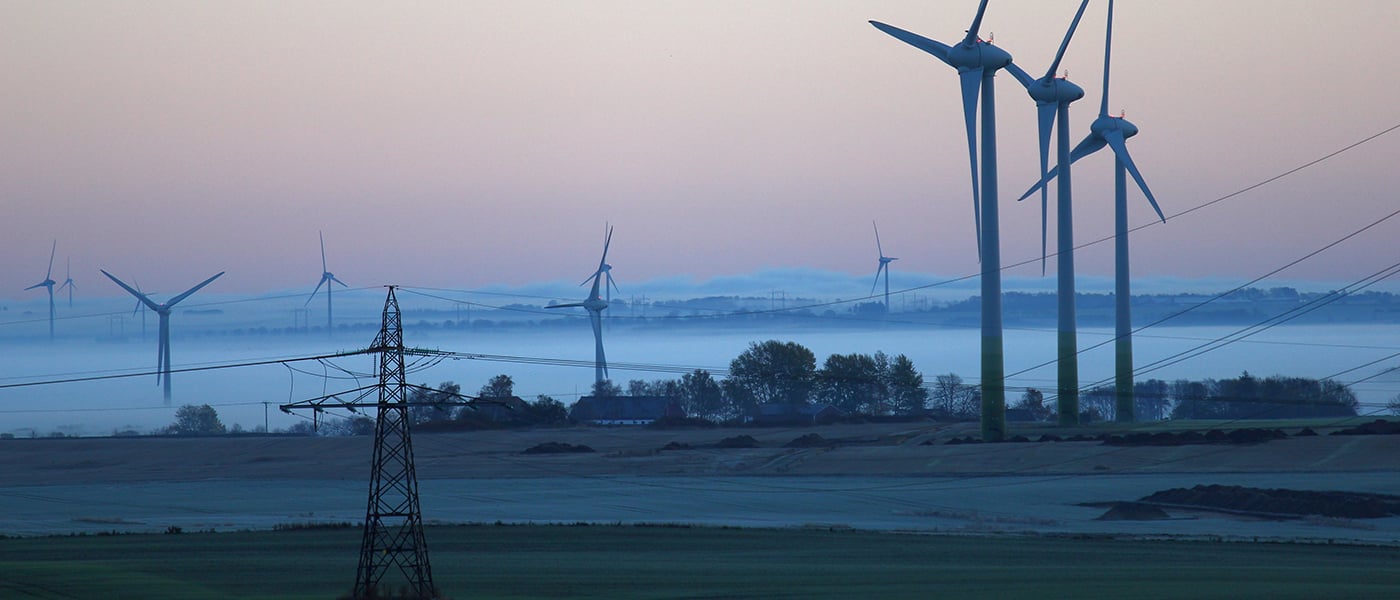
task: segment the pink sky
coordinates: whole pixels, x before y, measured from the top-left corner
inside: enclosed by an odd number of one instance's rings
[[[835,2],[786,1],[438,2],[41,2],[0,3],[0,198],[5,209],[0,298],[30,298],[57,237],[56,281],[68,257],[83,295],[120,295],[96,270],[101,267],[160,291],[183,289],[222,269],[219,293],[313,287],[320,273],[316,230],[325,230],[331,270],[351,285],[400,284],[462,288],[586,277],[595,267],[606,221],[617,227],[609,261],[620,284],[682,274],[705,278],[773,267],[803,267],[873,275],[877,261],[869,222],[877,219],[897,279],[901,270],[962,276],[977,269],[957,79],[952,69],[870,27],[872,18],[951,43],[968,27],[975,0]],[[1117,3],[1111,111],[1123,110],[1143,131],[1128,144],[1168,216],[1237,190],[1400,123],[1400,3],[1380,0],[1123,1]],[[1141,277],[1252,278],[1398,208],[1400,131],[1332,161],[1231,201],[1134,234],[1134,274]],[[1039,206],[1010,202],[1036,178],[1034,107],[1013,78],[998,82],[1005,262],[1039,256]],[[1042,74],[1078,2],[992,0],[983,28],[1031,74]],[[1395,262],[1400,222],[1392,222],[1285,275],[1292,279],[1351,281]],[[1088,93],[1072,113],[1075,141],[1084,136],[1099,104],[1105,1],[1093,1],[1063,64]],[[1083,241],[1111,234],[1111,161],[1102,153],[1076,164],[1077,234]],[[1102,244],[1079,254],[1081,274],[1110,275],[1112,248]],[[1132,194],[1133,224],[1151,219],[1146,201]]]

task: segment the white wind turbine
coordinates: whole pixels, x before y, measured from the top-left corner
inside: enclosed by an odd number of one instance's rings
[[[546,308],[582,307],[587,310],[595,339],[595,384],[607,380],[608,376],[602,336],[601,313],[610,303],[601,296],[605,293],[610,296],[610,290],[616,287],[610,272],[612,267],[606,263],[607,254],[610,244],[613,228],[609,225],[607,229],[604,248],[599,265],[595,272],[583,281],[580,285],[592,283],[588,297],[581,302],[551,305]]]
[[[169,317],[174,306],[225,273],[221,272],[163,303],[156,303],[145,294],[128,285],[104,270],[100,270],[104,275],[137,298],[143,304],[159,316],[159,333],[158,356],[157,385],[163,384],[164,401],[169,406],[171,399],[171,386],[170,377],[171,369]]]

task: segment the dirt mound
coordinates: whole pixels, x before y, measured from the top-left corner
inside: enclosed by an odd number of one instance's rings
[[[1400,434],[1400,422],[1395,422],[1378,419],[1374,421],[1354,427],[1335,431],[1330,435],[1389,435]]]
[[[784,447],[789,448],[804,448],[827,447],[834,445],[834,442],[827,440],[818,434],[814,433],[810,433],[794,439],[787,443]]]
[[[1140,500],[1154,504],[1222,510],[1232,512],[1272,516],[1318,516],[1342,518],[1379,518],[1400,515],[1400,496],[1351,492],[1248,488],[1239,486],[1199,485],[1189,489],[1177,488],[1157,492]]]
[[[1162,520],[1171,518],[1166,511],[1157,506],[1133,502],[1117,502],[1102,515],[1095,520],[1108,521],[1124,520],[1135,521]]]
[[[659,449],[662,451],[689,450],[694,448],[690,444],[672,441]]]
[[[1120,435],[1110,435],[1103,438],[1103,444],[1113,446],[1177,446],[1193,444],[1256,444],[1288,437],[1282,430],[1253,428],[1249,429],[1237,429],[1227,432],[1216,430],[1210,430],[1203,434],[1191,431],[1186,431],[1177,433],[1167,432],[1147,433],[1143,432]]]
[[[596,451],[592,448],[585,445],[576,445],[567,443],[555,442],[544,442],[524,450],[522,454],[551,454],[574,453],[591,453]]]
[[[736,436],[725,438],[713,446],[717,448],[758,448],[759,444],[757,440],[751,436],[747,435]]]

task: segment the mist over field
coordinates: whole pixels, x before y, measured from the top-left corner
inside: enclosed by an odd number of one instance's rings
[[[256,296],[219,294],[217,282],[176,308],[172,316],[173,401],[166,407],[156,383],[156,316],[92,282],[68,309],[65,297],[58,303],[55,341],[47,341],[47,302],[8,300],[0,314],[0,342],[9,357],[0,374],[0,433],[25,436],[147,433],[172,423],[174,410],[184,404],[211,404],[227,427],[284,429],[307,416],[282,414],[276,406],[366,385],[375,368],[372,357],[356,356],[321,362],[301,359],[365,348],[378,332],[385,291],[382,287],[340,289],[334,293],[334,330],[326,332],[323,294],[308,302],[307,290],[288,290]],[[604,341],[614,382],[675,378],[698,367],[719,373],[753,341],[796,341],[812,349],[819,362],[831,354],[883,352],[908,355],[929,383],[936,375],[954,373],[976,384],[980,338],[974,322],[951,310],[967,300],[976,280],[910,289],[955,278],[896,273],[903,287],[891,297],[891,314],[875,312],[867,278],[812,270],[766,272],[708,281],[667,280],[630,283],[605,312]],[[410,382],[432,386],[452,380],[470,395],[496,374],[510,374],[522,399],[546,394],[568,404],[587,393],[592,382],[592,338],[582,309],[544,310],[549,304],[577,300],[585,291],[570,281],[468,291],[408,287],[398,289],[407,346],[464,354],[454,358],[411,362]],[[1141,375],[1137,379],[1222,378],[1241,374],[1325,377],[1400,352],[1400,324],[1352,321],[1357,309],[1330,308],[1321,314],[1335,323],[1312,321],[1272,328],[1224,348]],[[1006,335],[1008,384],[1015,399],[1025,387],[1053,391],[1055,334],[1052,315],[1009,313]],[[1234,321],[1152,327],[1136,336],[1138,365],[1146,365],[1240,331],[1282,309],[1264,302],[1242,302],[1211,304]],[[1370,378],[1354,388],[1365,412],[1378,410],[1400,390],[1400,376],[1380,373],[1398,363],[1394,358],[1338,377],[1341,382]],[[1111,326],[1103,322],[1081,328],[1081,381],[1086,385],[1111,378],[1112,347],[1089,348],[1111,338]],[[1166,290],[1197,292],[1229,286],[1230,282],[1167,282],[1142,285],[1144,296]],[[1007,288],[1034,300],[1049,287],[1044,279],[1017,279]],[[1140,314],[1154,307],[1139,297]],[[587,365],[526,364],[565,361]],[[1235,315],[1245,306],[1258,314]]]

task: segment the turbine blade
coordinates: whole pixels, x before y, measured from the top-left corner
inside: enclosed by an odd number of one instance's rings
[[[1058,68],[1076,29],[1087,6],[1089,0],[1083,0],[1060,46],[1052,63],[1046,73],[1045,78],[1048,79],[1053,77]]]
[[[1113,0],[1109,0],[1106,32],[1105,53],[1103,75],[1103,89],[1100,114],[1101,117],[1108,115],[1109,86],[1110,78],[1110,64],[1113,15]]]
[[[989,0],[981,0],[977,13],[963,41],[963,45],[971,44],[977,40],[980,26]]]
[[[603,272],[612,234],[613,228],[609,225],[607,228],[607,233],[605,239],[605,244],[598,268],[598,272]]]
[[[41,287],[44,287],[45,284],[42,282],[28,287],[23,289],[26,291],[34,289]]]
[[[46,280],[51,279],[52,268],[55,255],[56,251],[56,240],[54,241],[51,248],[51,255],[47,271],[46,272]]]
[[[1048,154],[1052,130],[1058,110],[1058,104],[1044,103],[1038,105],[1038,121],[1040,160],[1040,169],[1042,176],[1042,181],[1047,181],[1048,171]],[[1048,185],[1041,185],[1040,190],[1042,205],[1042,275],[1046,273],[1048,224]]]
[[[144,304],[153,311],[158,311],[159,307],[144,294],[137,290],[129,286],[114,276],[104,270],[99,269],[102,273],[114,282],[137,298],[140,302]]]
[[[1124,137],[1120,131],[1113,130],[1105,133],[1108,145],[1112,147],[1118,159],[1127,169],[1142,191],[1161,220],[1165,223],[1165,217],[1158,204],[1128,152]]]
[[[949,57],[950,47],[942,43],[896,27],[872,20],[870,24],[889,35],[914,47],[933,55],[945,64],[949,64]]]
[[[977,143],[976,138],[976,125],[977,103],[984,69],[978,68],[960,72],[960,79],[971,170],[976,234],[978,248],[979,262],[981,257],[981,243],[982,237],[980,205],[980,188],[978,178]]]
[[[608,283],[614,291],[618,291],[621,295],[621,291],[615,283],[615,282],[609,270],[606,274],[606,278]]]
[[[167,307],[173,307],[173,306],[207,285],[224,274],[224,272],[220,272],[181,294],[171,299],[165,303]]]
[[[873,220],[872,225],[874,229],[875,236],[877,240],[877,250],[881,258],[884,258],[883,252],[878,231],[878,227]]]
[[[1004,69],[1008,72],[1025,88],[1029,88],[1035,81],[1028,73],[1013,63],[1009,63]]]
[[[1097,134],[1091,133],[1088,136],[1072,149],[1070,154],[1071,164],[1105,147],[1107,143],[1104,137]]]
[[[880,277],[882,272],[884,272],[887,266],[887,263],[881,262],[876,272],[874,282],[873,281],[870,294],[873,295],[878,285]]]
[[[344,287],[348,288],[349,286],[342,281],[337,278],[333,275],[329,278],[329,280],[339,284],[343,287]]]
[[[319,291],[321,289],[322,285],[326,283],[327,279],[323,276],[316,287],[313,292],[308,298],[304,306],[309,306],[309,303],[314,299],[316,295]]]
[[[585,305],[580,302],[576,302],[572,303],[549,305],[545,306],[546,309],[551,309],[571,307],[581,307]]]
[[[326,258],[325,254],[323,233],[320,231],[318,231],[318,236],[320,240],[320,245],[321,255],[323,266],[323,272],[328,271]]]
[[[1106,143],[1102,137],[1095,133],[1091,133],[1070,152],[1071,164],[1105,147]],[[1053,168],[1039,181],[1018,198],[1018,201],[1022,201],[1045,186],[1058,175],[1059,166]]]

